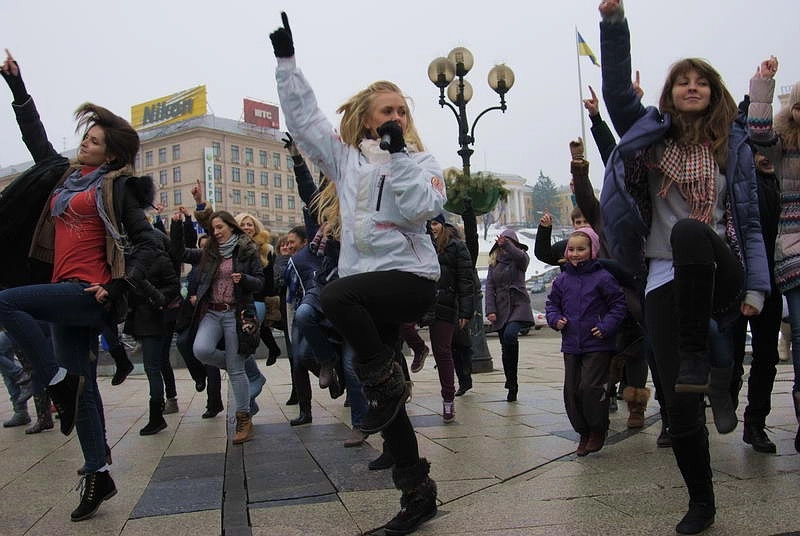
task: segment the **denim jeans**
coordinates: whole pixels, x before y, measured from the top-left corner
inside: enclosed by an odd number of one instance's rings
[[[27,402],[21,403],[16,402],[20,393],[20,389],[17,384],[17,380],[24,370],[16,360],[14,354],[13,344],[8,334],[4,332],[0,332],[0,373],[7,388],[12,405],[15,412],[27,411]]]
[[[305,339],[315,360],[321,364],[326,363],[333,366],[339,360],[339,353],[337,348],[329,339],[329,329],[321,324],[325,319],[325,315],[322,311],[307,303],[301,303],[295,310],[294,320],[292,329],[293,335],[297,334]]]
[[[0,322],[29,361],[41,385],[47,385],[58,370],[59,364],[71,372],[85,377],[84,391],[79,400],[76,422],[77,433],[85,461],[85,468],[91,473],[105,466],[105,442],[101,415],[102,405],[96,381],[97,360],[90,359],[90,348],[97,343],[97,334],[109,317],[102,304],[98,303],[93,294],[84,291],[88,285],[83,283],[63,282],[18,287],[0,291]],[[51,322],[52,342],[45,337],[37,320]]]
[[[146,336],[141,339],[143,365],[149,384],[149,395],[151,399],[164,399],[164,382],[162,376],[162,348],[163,336]]]
[[[238,353],[238,337],[236,323],[235,311],[220,312],[214,311],[208,311],[200,321],[193,346],[193,351],[198,360],[205,364],[227,370],[231,388],[233,392],[237,411],[249,412],[250,403],[248,379],[245,373],[245,356]],[[224,336],[225,352],[217,350],[217,344]]]
[[[368,402],[363,391],[362,385],[355,371],[354,365],[355,359],[355,351],[351,345],[345,343],[342,355],[342,362],[347,396],[350,402],[351,423],[354,428],[360,425],[361,420],[368,410]]]
[[[783,293],[787,300],[792,337],[792,344],[791,349],[794,372],[794,381],[792,391],[795,392],[800,391],[800,287],[795,287]]]

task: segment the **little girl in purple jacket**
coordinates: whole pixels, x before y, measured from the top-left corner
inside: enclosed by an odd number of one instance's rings
[[[546,306],[546,317],[549,325],[562,333],[562,349],[565,369],[564,400],[568,417],[575,431],[581,435],[576,454],[581,457],[600,450],[604,443],[609,424],[608,411],[609,402],[606,391],[611,356],[615,353],[615,336],[626,314],[626,304],[624,295],[616,279],[597,262],[599,236],[589,227],[583,227],[570,234],[565,252],[566,263],[563,271],[554,281]]]

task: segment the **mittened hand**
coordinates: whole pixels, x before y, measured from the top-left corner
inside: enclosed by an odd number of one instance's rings
[[[379,138],[383,139],[383,137],[388,135],[389,139],[388,147],[381,147],[393,154],[404,151],[406,147],[406,145],[400,123],[394,120],[390,120],[378,127],[377,132]]]
[[[285,12],[281,12],[282,24],[284,24],[269,35],[273,47],[275,56],[279,58],[286,58],[293,57],[295,54],[292,35],[288,20],[288,17]]]

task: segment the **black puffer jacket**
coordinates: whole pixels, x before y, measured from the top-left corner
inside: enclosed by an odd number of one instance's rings
[[[459,318],[471,319],[474,311],[474,291],[472,258],[464,241],[453,237],[438,255],[441,273],[437,286],[437,294],[434,309],[436,319],[455,323]]]
[[[158,251],[154,259],[147,268],[146,279],[154,288],[154,292],[133,291],[129,293],[129,309],[124,328],[124,332],[135,337],[160,336],[167,334],[167,325],[164,308],[178,296],[180,291],[180,283],[171,258],[165,249]]]

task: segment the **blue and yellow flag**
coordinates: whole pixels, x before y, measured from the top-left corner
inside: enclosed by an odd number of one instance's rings
[[[577,39],[577,47],[579,56],[585,56],[589,57],[591,61],[595,66],[600,67],[600,65],[595,55],[583,38],[580,33],[576,29]]]

